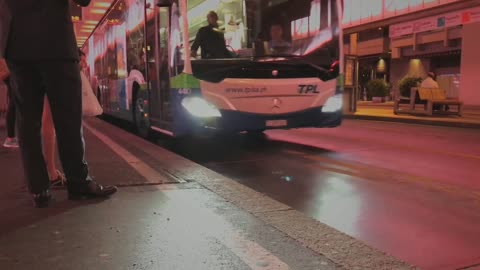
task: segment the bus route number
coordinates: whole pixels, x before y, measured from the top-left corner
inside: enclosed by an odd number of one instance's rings
[[[192,90],[188,88],[182,88],[178,89],[178,94],[183,95],[188,95],[192,93]]]

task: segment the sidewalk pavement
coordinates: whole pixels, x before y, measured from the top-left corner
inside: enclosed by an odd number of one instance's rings
[[[418,115],[403,113],[395,115],[393,111],[393,102],[380,103],[364,102],[360,102],[357,106],[357,111],[354,113],[349,113],[345,114],[345,118],[354,119],[371,120],[382,121],[397,122],[428,125],[443,126],[469,128],[480,128],[480,107],[466,107],[464,110],[463,116],[448,115],[428,116]]]
[[[18,150],[0,149],[0,159],[2,188],[0,192],[0,269],[116,269],[337,269],[411,269],[412,267],[367,245],[306,216],[268,197],[148,142],[97,119],[86,120],[85,131],[87,146],[87,156],[93,174],[100,183],[115,184],[121,187],[118,194],[107,200],[96,200],[85,202],[68,202],[64,190],[54,190],[56,201],[52,207],[45,209],[34,209],[24,186]],[[3,139],[6,131],[0,127],[0,135]]]

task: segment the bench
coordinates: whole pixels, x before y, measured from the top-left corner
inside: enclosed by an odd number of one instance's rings
[[[395,96],[394,99],[394,114],[403,113],[401,112],[408,113],[409,113],[413,111],[413,110],[411,102],[411,98],[402,96]],[[408,105],[408,109],[402,109],[402,106],[400,105]]]
[[[401,96],[401,95],[398,88],[394,93],[394,114],[405,113],[414,114],[420,112],[415,110],[415,105],[420,104],[424,105],[425,107],[425,112],[427,108],[426,103],[426,101],[421,101],[419,96],[418,94],[417,87],[413,87],[410,92],[410,96]],[[405,108],[402,108],[402,105],[406,105]]]
[[[443,110],[435,111],[435,113],[442,114],[453,114],[462,115],[463,102],[462,102],[457,99],[446,98],[446,91],[442,89],[425,88],[421,88],[413,87],[410,93],[410,97],[404,97],[399,95],[399,93],[396,93],[394,107],[394,114],[402,113],[417,114],[433,115],[435,105],[440,105]],[[446,111],[445,108],[447,106],[457,106],[457,111]],[[422,111],[416,110],[416,105],[421,105],[425,108]],[[401,108],[402,104],[407,106],[407,108]]]
[[[433,109],[435,105],[440,105],[442,109],[435,112],[441,114],[455,114],[461,116],[462,114],[463,102],[457,99],[446,98],[446,92],[444,89],[432,88],[418,88],[419,100],[426,102],[426,109],[425,113],[430,116],[433,115],[434,112]],[[445,110],[446,106],[456,106],[458,110],[454,111],[450,111]]]

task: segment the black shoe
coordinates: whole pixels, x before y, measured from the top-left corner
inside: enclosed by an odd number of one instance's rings
[[[38,194],[33,194],[33,199],[35,207],[40,208],[44,208],[49,206],[52,200],[52,197],[49,190],[48,189]]]
[[[117,192],[117,186],[103,186],[99,184],[94,181],[88,181],[86,186],[83,186],[83,188],[79,189],[68,182],[67,181],[68,191],[68,196],[69,200],[80,200],[84,198],[105,198]]]

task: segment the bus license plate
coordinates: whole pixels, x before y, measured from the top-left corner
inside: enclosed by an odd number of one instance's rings
[[[287,126],[287,120],[267,120],[266,122],[266,126],[269,127],[278,127]]]

